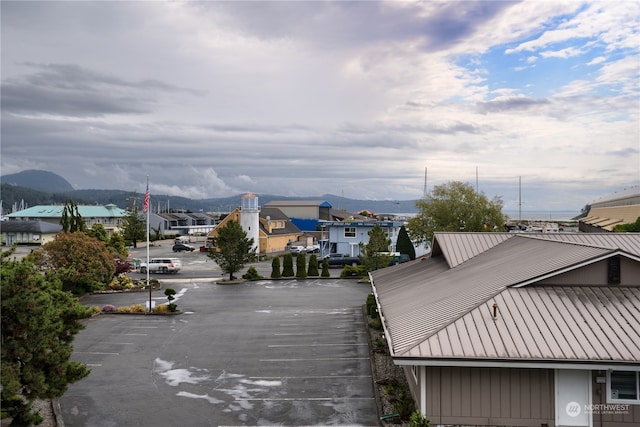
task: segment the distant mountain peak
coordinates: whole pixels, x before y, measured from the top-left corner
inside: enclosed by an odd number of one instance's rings
[[[25,170],[14,174],[4,175],[0,178],[1,183],[11,185],[24,187],[51,193],[60,193],[69,192],[74,190],[73,186],[63,177],[50,171],[38,170]]]

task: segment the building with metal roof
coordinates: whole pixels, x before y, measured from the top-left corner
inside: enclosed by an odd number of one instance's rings
[[[591,204],[589,211],[585,217],[579,220],[579,231],[592,233],[597,232],[611,232],[618,225],[635,223],[640,216],[640,187],[635,186],[601,199]]]
[[[127,215],[127,211],[118,207],[112,203],[105,205],[77,205],[78,212],[85,222],[86,226],[90,228],[95,224],[102,224],[109,235],[114,232],[119,232],[123,224],[123,220]],[[38,205],[6,215],[9,220],[41,221],[59,225],[65,205]]]
[[[403,366],[419,409],[436,424],[551,426],[568,425],[589,427],[600,424],[605,427],[640,425],[640,234],[628,233],[565,234],[491,233],[436,233],[431,256],[369,273],[391,356],[396,364]],[[620,405],[624,414],[592,409],[598,405]]]
[[[26,220],[22,221],[16,220],[7,220],[5,221],[0,221],[0,229],[1,241],[3,245],[10,246],[14,244],[21,244],[42,245],[54,239],[56,234],[62,230],[61,224],[55,224],[43,221],[32,221]]]

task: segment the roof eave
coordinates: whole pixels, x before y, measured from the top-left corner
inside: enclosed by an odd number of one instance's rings
[[[543,369],[575,369],[602,370],[619,369],[623,366],[625,370],[640,371],[640,360],[631,361],[625,360],[572,360],[552,359],[548,360],[534,359],[488,359],[466,358],[427,358],[405,357],[392,357],[394,364],[402,366],[456,367],[504,368]]]

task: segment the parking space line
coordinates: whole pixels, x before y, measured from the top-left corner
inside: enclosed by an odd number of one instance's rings
[[[76,351],[73,353],[80,354],[86,354],[103,355],[119,355],[119,353],[113,352],[90,352]]]
[[[136,333],[127,333],[123,335],[130,336],[148,336],[148,334]]]
[[[373,397],[327,397],[305,398],[302,397],[298,398],[294,397],[290,398],[241,398],[237,397],[233,400],[240,401],[302,401],[324,401],[347,400],[373,400]]]
[[[277,336],[337,336],[344,336],[344,332],[340,332],[317,333],[299,332],[301,333],[275,333],[272,335]],[[355,331],[351,333],[354,335],[363,335],[366,333],[364,332]]]
[[[314,347],[337,346],[368,346],[368,343],[330,343],[326,344],[278,344],[268,345],[267,347],[271,348],[288,347]]]
[[[369,360],[369,357],[365,357],[345,358],[335,357],[337,358],[303,358],[281,359],[260,359],[259,362],[297,362],[318,361],[335,361],[358,360]]]
[[[253,379],[263,379],[267,380],[282,379],[324,379],[359,378],[371,378],[371,375],[327,375],[323,376],[265,376],[253,376],[248,378]]]

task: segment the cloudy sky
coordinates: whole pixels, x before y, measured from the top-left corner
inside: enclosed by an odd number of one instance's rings
[[[144,192],[147,174],[151,193],[203,198],[227,196],[247,192],[293,196],[314,196],[329,193],[351,198],[402,200],[421,198],[424,192],[425,170],[428,189],[454,180],[468,182],[490,198],[501,196],[506,209],[518,209],[520,178],[522,210],[580,210],[585,204],[640,183],[640,3],[631,1],[599,2],[564,1],[320,2],[1,1],[2,175],[29,169],[43,169],[62,175],[78,189],[118,189]]]

